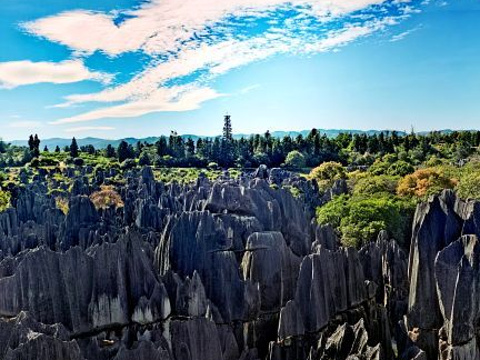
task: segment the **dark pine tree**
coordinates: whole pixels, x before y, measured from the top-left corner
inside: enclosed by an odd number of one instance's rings
[[[193,157],[195,154],[195,145],[194,141],[190,138],[189,137],[186,141],[185,145],[188,158],[189,157]]]
[[[139,158],[139,165],[142,166],[147,166],[151,165],[151,162],[150,157],[149,157],[147,152],[145,151],[143,152],[142,152]]]
[[[41,142],[36,133],[34,137],[31,134],[28,143],[32,157],[38,157],[40,154],[39,145],[40,147],[40,142]]]
[[[36,149],[40,149],[39,148],[41,142],[37,134],[35,134],[34,139],[34,146]]]
[[[114,148],[111,144],[108,144],[106,148],[105,153],[107,158],[115,158],[116,156],[116,152]]]
[[[69,149],[70,151],[70,155],[73,159],[74,158],[78,157],[79,153],[79,148],[76,140],[74,136],[72,139],[72,141]]]
[[[219,165],[225,167],[229,167],[233,165],[234,159],[234,149],[231,118],[230,115],[225,115],[224,118],[223,134],[222,134],[220,154]]]
[[[60,152],[60,147],[57,145],[55,149],[55,152],[58,153]]]
[[[121,162],[125,161],[125,160],[133,157],[133,149],[126,141],[122,140],[119,145],[117,151],[119,162]]]
[[[29,150],[32,151],[34,150],[34,140],[33,135],[30,135],[28,142]]]
[[[168,145],[166,137],[163,136],[156,142],[155,147],[156,145],[157,155],[161,157],[168,155]]]

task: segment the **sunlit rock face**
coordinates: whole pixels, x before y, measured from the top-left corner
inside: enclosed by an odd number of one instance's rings
[[[413,225],[410,255],[384,232],[373,242],[360,249],[343,248],[333,228],[315,224],[313,209],[329,199],[319,192],[316,184],[283,170],[262,168],[233,180],[226,173],[213,183],[203,176],[190,185],[164,184],[155,180],[152,170],[148,167],[139,171],[129,170],[123,182],[114,188],[123,202],[121,207],[96,207],[90,195],[118,174],[104,170],[89,179],[84,173],[67,172],[74,185],[68,195],[68,211],[66,215],[56,207],[55,196],[48,191],[45,178],[40,177],[21,188],[12,200],[13,207],[0,214],[0,359],[157,360],[255,360],[394,359],[397,354],[399,359],[478,359],[479,288],[480,284],[478,229],[480,214],[476,203],[460,201],[452,192],[446,192],[418,206]],[[331,194],[349,190],[337,183]],[[288,187],[300,189],[298,197],[294,197]]]

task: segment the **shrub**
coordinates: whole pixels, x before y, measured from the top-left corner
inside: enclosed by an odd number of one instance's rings
[[[336,197],[331,201],[321,207],[317,208],[316,214],[318,223],[324,225],[329,224],[338,229],[340,225],[342,218],[347,216],[349,211],[348,206],[349,197],[346,195],[341,195]]]
[[[253,155],[253,160],[256,166],[262,165],[263,164],[268,165],[270,161],[269,157],[266,153],[260,152],[259,153],[255,153],[254,157]]]
[[[143,151],[139,159],[139,165],[142,166],[146,166],[151,165],[151,161],[149,156],[147,152]]]
[[[476,171],[477,172],[472,172],[468,173],[460,178],[460,181],[457,189],[459,197],[466,199],[480,199],[480,172]]]
[[[2,212],[8,208],[10,204],[10,193],[7,191],[0,190],[0,212]]]
[[[341,241],[344,246],[348,246],[359,247],[368,242],[375,240],[381,230],[386,230],[401,244],[407,244],[410,230],[410,223],[415,207],[415,203],[411,201],[399,200],[390,195],[381,195],[377,194],[376,196],[351,196],[343,195],[336,197],[324,206],[317,209],[317,221],[321,224],[331,224],[341,235]]]
[[[134,159],[126,159],[120,164],[120,168],[123,170],[126,170],[134,168],[136,165],[136,163]]]
[[[325,162],[320,165],[312,170],[307,178],[316,180],[319,186],[320,190],[324,190],[332,186],[335,180],[342,179],[346,178],[346,174],[344,168],[340,163],[331,161],[332,162]]]
[[[432,167],[441,165],[442,164],[442,160],[437,157],[438,156],[433,155],[427,160],[426,164],[428,167]]]
[[[30,166],[33,168],[38,168],[40,165],[40,160],[37,158],[33,158],[30,162]]]
[[[398,182],[398,177],[389,176],[385,175],[379,176],[371,176],[360,178],[356,183],[353,189],[353,194],[358,196],[363,195],[373,195],[381,193],[395,194]]]
[[[73,163],[75,166],[82,167],[84,164],[84,160],[82,158],[78,158],[78,157],[73,159]]]
[[[288,153],[285,161],[285,165],[290,168],[298,169],[302,169],[306,166],[306,162],[305,157],[301,152],[295,150]]]
[[[49,157],[41,156],[40,159],[40,166],[57,166],[59,165],[59,161],[53,158]]]
[[[381,230],[386,230],[398,240],[402,241],[404,237],[401,224],[402,220],[402,215],[400,211],[400,207],[393,199],[385,197],[376,198],[352,199],[348,210],[348,216],[342,218],[340,225],[343,244],[347,246],[361,246],[367,242],[375,240]]]
[[[396,162],[395,162],[390,165],[387,171],[387,174],[395,176],[402,176],[402,177],[412,173],[416,170],[415,169],[412,165],[405,161],[401,160]]]
[[[69,202],[67,198],[59,196],[55,198],[56,207],[62,211],[65,215],[67,215],[69,210]]]
[[[123,202],[120,195],[114,190],[112,186],[106,186],[102,186],[100,191],[95,192],[90,195],[90,199],[96,208],[97,209],[105,209],[114,206],[117,208],[125,206]]]
[[[215,162],[210,162],[209,164],[208,162],[207,168],[213,170],[215,170],[219,169],[219,165]]]
[[[390,163],[382,161],[379,159],[377,159],[369,169],[369,172],[374,175],[379,175],[386,174],[388,170],[391,165]]]
[[[424,169],[420,169],[400,180],[397,190],[397,193],[401,196],[410,196],[423,197],[440,192],[444,189],[450,189],[454,188],[457,182],[444,175],[441,171],[433,168],[428,168]]]
[[[325,162],[310,171],[309,177],[318,181],[326,180],[330,181],[346,177],[344,167],[340,163],[331,161],[329,162]]]

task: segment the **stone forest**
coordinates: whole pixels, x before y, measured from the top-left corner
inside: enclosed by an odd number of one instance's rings
[[[0,215],[0,360],[307,360],[479,359],[480,287],[480,203],[476,201],[479,163],[474,149],[464,155],[466,163],[459,164],[457,144],[445,149],[445,143],[458,144],[460,137],[468,137],[469,149],[475,146],[476,134],[382,135],[341,135],[335,139],[320,138],[316,131],[306,139],[282,140],[295,146],[277,168],[261,164],[256,169],[227,168],[209,164],[204,170],[177,168],[173,178],[164,177],[174,169],[161,165],[168,155],[142,165],[140,159],[157,151],[162,144],[138,146],[142,150],[130,159],[111,158],[107,165],[105,150],[73,149],[40,152],[34,138],[29,150],[5,144],[2,157],[33,152],[28,163],[3,167],[2,193],[3,205]],[[318,167],[305,174],[303,157],[325,157]],[[415,160],[415,148],[426,147],[428,159]],[[225,137],[221,142],[237,153],[239,142]],[[266,143],[270,164],[273,155],[265,136],[261,136],[256,147]],[[346,141],[349,154],[337,150]],[[365,149],[357,148],[365,136]],[[376,142],[377,150],[366,149]],[[165,144],[179,143],[175,138]]]

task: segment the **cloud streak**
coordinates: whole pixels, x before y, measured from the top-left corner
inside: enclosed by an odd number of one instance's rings
[[[48,83],[61,84],[78,82],[86,80],[98,81],[107,84],[112,80],[112,76],[108,74],[100,72],[93,72],[86,68],[81,60],[73,60],[56,63],[52,62],[34,62],[28,60],[24,61],[13,61],[0,63],[0,88],[12,89],[19,86],[41,83]]]
[[[100,119],[117,118],[128,118],[137,117],[156,112],[180,112],[198,109],[203,102],[217,98],[223,95],[210,88],[201,88],[178,87],[174,88],[169,88],[159,89],[155,92],[145,99],[135,100],[119,105],[102,108],[75,116],[61,119],[51,122],[51,124],[64,124],[91,121]]]
[[[78,127],[65,129],[64,131],[70,133],[75,133],[93,131],[108,131],[115,130],[115,128],[114,127],[104,126],[86,126],[82,127]]]
[[[390,42],[395,42],[400,41],[404,39],[408,36],[420,29],[420,27],[418,27],[402,32],[391,37]]]
[[[11,128],[23,129],[25,128],[29,129],[34,128],[39,128],[43,126],[43,125],[40,121],[24,120],[17,120],[19,121],[14,121],[10,122],[8,126]]]

